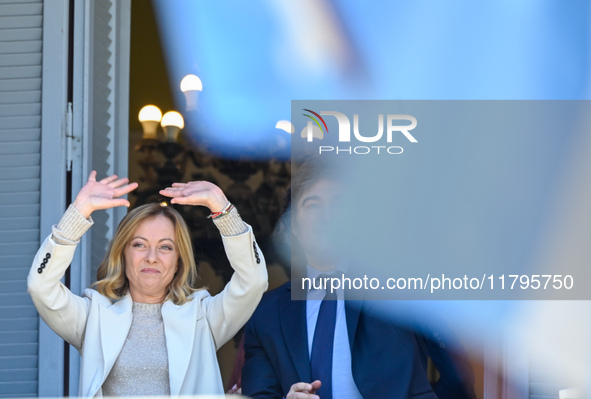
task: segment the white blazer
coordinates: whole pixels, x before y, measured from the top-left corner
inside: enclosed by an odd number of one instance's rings
[[[238,236],[222,237],[227,256],[235,272],[222,292],[213,297],[205,290],[194,293],[191,301],[179,306],[167,300],[162,307],[162,313],[168,358],[171,396],[205,394],[225,394],[215,352],[233,336],[248,320],[254,311],[267,287],[267,273],[264,259],[250,230]],[[28,290],[41,317],[59,336],[79,350],[81,357],[80,388],[79,397],[102,397],[102,385],[108,376],[126,340],[132,322],[132,300],[129,294],[114,303],[94,290],[86,288],[83,297],[75,296],[60,282],[74,255],[76,245],[58,245],[49,235],[37,253],[28,277]]]

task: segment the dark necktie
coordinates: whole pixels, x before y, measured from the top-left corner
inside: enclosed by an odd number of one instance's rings
[[[310,360],[312,381],[320,380],[322,384],[320,389],[315,393],[323,399],[332,399],[332,368],[333,350],[337,303],[336,298],[336,293],[327,292],[325,297],[321,304],[319,311],[315,329]]]

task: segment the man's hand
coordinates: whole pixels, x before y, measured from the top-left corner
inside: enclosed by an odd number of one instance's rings
[[[116,175],[109,176],[97,182],[96,179],[97,171],[92,171],[89,176],[87,183],[82,187],[73,204],[76,208],[84,217],[88,219],[93,211],[101,209],[107,209],[119,206],[123,206],[130,207],[129,201],[120,197],[127,194],[137,188],[138,183],[127,183],[130,181],[126,178],[119,179]]]
[[[292,385],[289,392],[286,397],[286,399],[320,399],[318,395],[315,395],[315,393],[320,387],[322,383],[318,380],[311,383],[299,382]]]
[[[226,394],[230,394],[241,395],[242,393],[242,389],[236,384],[234,384],[232,388],[226,392]]]

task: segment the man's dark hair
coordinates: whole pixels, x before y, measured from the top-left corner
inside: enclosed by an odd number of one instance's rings
[[[335,163],[334,159],[328,159],[319,155],[315,155],[306,158],[303,162],[298,165],[292,165],[292,177],[290,185],[287,188],[283,200],[283,213],[276,226],[273,235],[273,243],[283,266],[287,274],[290,275],[290,269],[303,270],[306,264],[305,256],[296,238],[292,236],[292,213],[295,209],[295,206],[306,191],[321,179],[336,180],[341,180],[340,173],[341,171]]]
[[[284,196],[284,212],[289,210],[291,204],[297,204],[303,193],[316,183],[319,180],[323,179],[336,180],[340,179],[338,173],[338,168],[335,163],[334,158],[328,159],[319,155],[315,155],[306,158],[301,164],[292,166],[292,178],[291,183],[288,187]]]

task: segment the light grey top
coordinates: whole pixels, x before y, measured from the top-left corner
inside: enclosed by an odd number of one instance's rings
[[[162,304],[134,303],[132,309],[133,315],[131,327],[123,347],[109,375],[103,384],[102,388],[103,396],[117,397],[122,396],[170,396],[168,358],[166,346],[164,326],[161,311]]]

